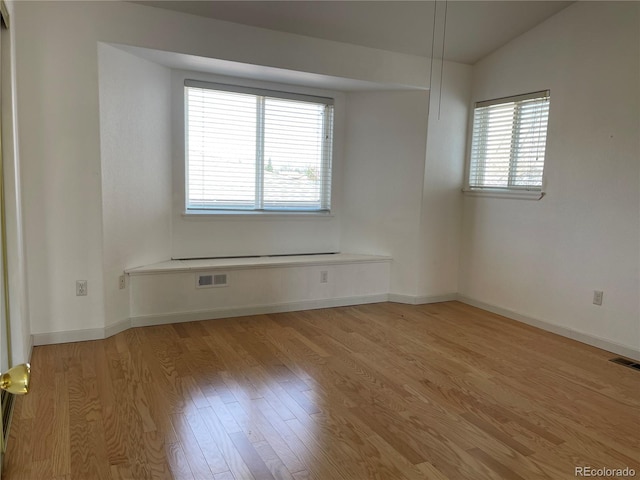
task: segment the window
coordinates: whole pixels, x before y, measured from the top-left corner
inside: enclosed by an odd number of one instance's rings
[[[548,90],[534,93],[475,103],[471,149],[466,191],[509,192],[542,192],[550,95]]]
[[[186,80],[185,85],[186,136],[186,197],[187,211],[205,210],[284,211],[326,212],[330,210],[331,188],[331,167],[333,124],[333,99]]]

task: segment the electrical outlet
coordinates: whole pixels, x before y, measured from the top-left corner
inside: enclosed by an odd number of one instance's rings
[[[320,274],[320,283],[328,283],[328,271],[321,271]]]
[[[126,287],[126,278],[124,274],[119,276],[119,289],[125,289]]]
[[[76,296],[87,296],[88,292],[87,287],[87,281],[85,280],[80,280],[76,281]]]
[[[602,305],[603,299],[603,291],[594,291],[593,294],[593,304],[598,306]]]

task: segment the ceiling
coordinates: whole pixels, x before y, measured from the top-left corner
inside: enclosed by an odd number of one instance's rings
[[[221,1],[157,0],[133,2],[141,4],[247,25],[385,50],[427,57],[431,56],[434,20],[434,7],[437,3],[436,30],[434,46],[434,57],[439,59],[442,54],[442,39],[446,24],[444,52],[445,59],[472,64],[519,35],[527,31],[572,3],[568,1],[531,1],[523,0],[501,1],[465,1],[461,0],[419,1],[386,0],[372,1]]]

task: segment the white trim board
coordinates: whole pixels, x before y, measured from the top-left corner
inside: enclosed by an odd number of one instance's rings
[[[419,296],[390,293],[388,296],[388,301],[390,302],[413,305],[418,305],[436,303],[451,301],[457,300],[458,296],[456,293],[452,293],[433,296]]]
[[[132,328],[132,323],[131,318],[127,318],[116,323],[105,327],[104,330],[104,338],[107,338],[129,329]]]
[[[136,327],[243,316],[296,311],[384,302],[387,301],[413,305],[444,302],[455,300],[568,338],[636,360],[640,360],[640,350],[636,349],[588,334],[523,315],[513,311],[458,294],[448,294],[436,296],[418,296],[395,294],[381,294],[377,295],[348,297],[277,304],[225,308],[205,311],[175,313],[133,317],[104,328],[32,334],[32,346],[104,339],[131,328]]]
[[[167,314],[139,316],[129,318],[112,325],[102,328],[33,334],[32,341],[34,346],[104,339],[131,328],[138,327],[214,319],[238,317],[252,315],[298,311],[385,302],[388,301],[388,294],[378,294],[378,295],[344,297],[326,299],[262,305],[243,307],[233,307],[202,311],[169,313]]]
[[[131,318],[132,327],[137,327],[196,321],[238,317],[246,316],[309,310],[386,302],[388,295],[384,294],[350,297],[340,297],[331,299],[313,300],[265,305],[260,305],[244,307],[233,307],[202,311],[139,316]]]
[[[103,328],[32,334],[32,342],[34,346],[82,341],[87,341],[107,338],[130,328],[205,320],[297,311],[385,302],[387,301],[414,305],[456,300],[456,294],[450,294],[432,297],[391,294],[379,294],[366,296],[340,297],[336,298],[251,306],[245,307],[233,307],[191,312],[182,312],[154,315],[148,315],[132,317]]]
[[[388,256],[336,253],[334,254],[319,254],[279,256],[245,257],[232,258],[171,260],[150,265],[126,269],[124,272],[132,276],[202,271],[215,269],[234,270],[251,270],[259,268],[276,268],[337,265],[371,263],[390,263],[393,258]]]
[[[65,343],[83,341],[97,340],[106,338],[105,333],[105,328],[95,328],[93,329],[88,329],[65,331],[32,334],[33,346]]]
[[[463,295],[457,294],[457,300],[461,302],[535,327],[550,332],[620,355],[636,360],[640,360],[640,350],[589,334],[569,328],[527,316],[514,311],[490,304]]]

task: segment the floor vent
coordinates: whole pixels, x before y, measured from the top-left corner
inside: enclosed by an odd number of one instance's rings
[[[624,358],[618,357],[616,358],[610,359],[611,362],[632,368],[638,370],[640,370],[640,363],[635,362]]]

